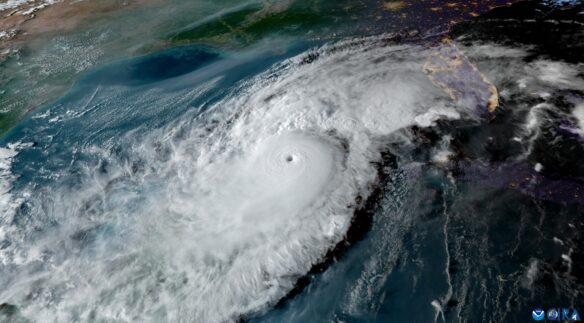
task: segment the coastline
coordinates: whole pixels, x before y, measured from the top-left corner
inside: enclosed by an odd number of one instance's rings
[[[178,0],[171,3],[158,0],[10,0],[18,5],[0,11],[0,109],[0,135],[12,128],[25,116],[35,109],[60,97],[83,72],[94,66],[110,62],[116,59],[146,54],[168,46],[197,43],[211,44],[219,47],[236,48],[250,46],[276,34],[288,35],[294,37],[301,34],[310,37],[319,37],[319,28],[324,28],[323,34],[339,35],[328,28],[320,19],[329,19],[334,24],[349,19],[354,22],[361,13],[372,25],[354,25],[363,33],[378,33],[389,30],[397,30],[418,24],[452,24],[498,6],[506,6],[510,3],[503,0],[489,0],[482,4],[457,2],[441,5],[435,0],[429,0],[418,3],[403,1],[374,1],[362,8],[341,9],[331,6],[311,11],[301,6],[297,8],[292,6],[293,1],[287,0],[276,4],[241,8],[235,1],[220,4],[204,1],[194,4]]]
[[[76,29],[85,21],[96,15],[105,14],[154,2],[157,0],[133,0],[129,1],[107,0],[97,2],[93,1],[67,0],[32,0],[0,11],[0,62],[4,61],[12,54],[19,50],[30,41],[41,38],[46,35],[62,32],[70,32]]]
[[[80,73],[97,64],[103,63],[103,47],[108,43],[100,44],[94,39],[88,38],[84,44],[79,42],[82,33],[99,27],[102,21],[119,20],[116,16],[122,15],[131,16],[133,12],[161,2],[157,0],[108,0],[98,1],[76,0],[16,0],[17,5],[8,6],[8,1],[0,12],[0,135],[11,129],[24,117],[35,109],[60,97],[71,85]],[[54,40],[65,39],[58,44]],[[121,57],[128,54],[121,52]]]

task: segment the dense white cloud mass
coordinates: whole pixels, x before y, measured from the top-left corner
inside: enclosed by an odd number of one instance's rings
[[[153,130],[147,123],[120,136],[109,130],[113,112],[122,120],[138,113],[156,118],[156,112],[170,102],[188,102],[218,85],[217,78],[196,89],[176,90],[177,79],[164,81],[155,88],[127,95],[120,86],[93,89],[76,109],[68,109],[60,116],[50,111],[34,116],[33,120],[46,120],[49,128],[74,119],[91,128],[103,121],[97,134],[70,148],[73,155],[80,155],[68,169],[52,173],[47,187],[30,185],[15,189],[12,184],[17,178],[11,171],[22,150],[29,149],[31,144],[16,144],[0,149],[0,270],[0,299],[16,304],[22,316],[37,320],[49,318],[61,321],[97,319],[127,321],[231,321],[267,309],[293,289],[296,281],[322,260],[325,254],[345,237],[356,210],[378,181],[374,162],[379,161],[389,135],[409,126],[431,127],[437,120],[473,117],[473,101],[477,112],[485,109],[492,92],[487,85],[482,92],[463,79],[490,80],[504,99],[518,95],[548,100],[554,92],[581,86],[577,66],[543,59],[521,64],[529,49],[512,49],[492,44],[441,48],[431,48],[410,44],[395,45],[381,37],[337,43],[294,57],[243,83],[201,113],[187,113]],[[516,108],[527,119],[514,140],[525,140],[528,154],[549,109],[556,109],[551,101]],[[582,104],[574,101],[575,107],[564,115],[572,132],[582,130]],[[433,162],[443,163],[451,159],[447,136],[442,147],[433,153]],[[428,76],[430,63],[442,68],[439,75]],[[128,110],[111,104],[134,104]],[[472,93],[464,101],[457,93]]]
[[[28,201],[27,221],[14,224],[7,211],[2,210],[2,226],[8,228],[6,235],[11,244],[0,251],[6,274],[0,298],[17,304],[23,316],[35,319],[54,318],[58,321],[86,320],[90,318],[126,321],[188,321],[211,322],[230,321],[273,305],[293,288],[298,278],[306,274],[330,249],[343,240],[359,203],[357,197],[367,198],[377,179],[377,172],[372,162],[379,161],[384,138],[398,130],[417,123],[429,125],[440,117],[458,118],[469,110],[457,112],[449,96],[430,81],[422,69],[430,50],[417,45],[391,45],[380,37],[331,45],[291,59],[248,81],[205,112],[191,119],[184,117],[162,128],[138,135],[131,131],[121,138],[113,138],[106,142],[123,142],[124,158],[101,145],[89,143],[80,149],[95,161],[79,161],[76,176],[64,174],[57,183],[73,182],[73,185],[55,185],[45,190],[13,196],[12,201],[30,193],[38,197]],[[154,105],[161,93],[152,91],[141,95],[158,96],[140,100]],[[43,226],[43,234],[32,234],[38,226]],[[82,110],[74,115],[82,119],[85,114]],[[306,56],[318,57],[308,64]]]

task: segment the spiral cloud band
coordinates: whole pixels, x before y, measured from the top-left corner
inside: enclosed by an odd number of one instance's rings
[[[14,269],[3,283],[7,288],[0,292],[1,299],[15,300],[23,316],[40,319],[50,317],[63,321],[85,320],[222,322],[235,320],[259,312],[274,304],[293,289],[298,279],[308,273],[333,247],[344,239],[362,197],[367,199],[378,179],[374,163],[380,160],[385,140],[393,133],[422,119],[460,116],[452,100],[429,80],[423,68],[429,50],[417,45],[395,45],[381,37],[353,40],[326,46],[295,57],[242,84],[229,95],[192,119],[182,118],[145,135],[138,135],[131,131],[120,140],[125,143],[119,154],[87,142],[81,152],[93,158],[79,159],[73,187],[56,185],[71,180],[68,174],[44,191],[15,193],[14,200],[35,194],[41,201],[31,201],[27,210],[32,220],[5,234],[11,246],[0,251],[0,258],[4,265]],[[40,236],[31,238],[39,223],[48,220],[55,225]],[[134,100],[154,105],[164,99],[152,91],[149,97]],[[8,211],[2,211],[2,223],[12,223]],[[38,266],[42,257],[50,266]]]

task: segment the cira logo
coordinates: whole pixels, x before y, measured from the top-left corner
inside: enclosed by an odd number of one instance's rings
[[[559,320],[559,311],[557,309],[553,308],[551,309],[549,309],[547,313],[548,319],[553,321],[558,320]]]

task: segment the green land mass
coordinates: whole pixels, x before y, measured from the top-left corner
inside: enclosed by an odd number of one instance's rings
[[[354,28],[354,18],[365,19],[367,6],[360,2],[344,0],[305,0],[257,1],[246,5],[240,0],[204,1],[170,0],[154,8],[146,8],[118,15],[100,17],[87,22],[86,26],[65,34],[48,35],[33,46],[25,46],[14,56],[0,64],[0,135],[4,134],[27,114],[42,105],[52,102],[60,97],[80,75],[92,67],[119,59],[148,54],[167,47],[200,43],[217,47],[236,48],[251,46],[272,35],[299,37],[319,37]]]
[[[214,19],[180,32],[170,37],[171,43],[183,44],[187,43],[200,42],[223,44],[228,43],[245,46],[252,44],[265,37],[272,34],[280,34],[296,36],[321,31],[326,27],[339,27],[354,15],[359,14],[365,6],[353,6],[345,5],[345,1],[308,1],[301,3],[296,1],[284,9],[280,8],[272,9],[256,5],[252,5],[233,12],[229,12],[219,16]]]

